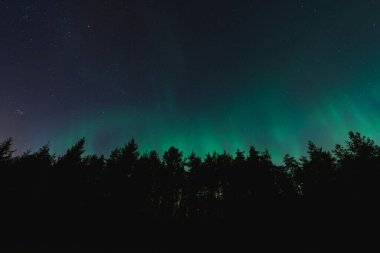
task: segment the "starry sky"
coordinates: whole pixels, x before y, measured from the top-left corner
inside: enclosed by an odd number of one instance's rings
[[[0,140],[12,136],[18,153],[30,149],[35,150],[48,142],[53,153],[61,154],[81,137],[86,137],[88,153],[107,153],[135,138],[142,151],[156,150],[161,154],[172,144],[188,154],[193,151],[202,156],[208,152],[233,152],[238,148],[246,150],[252,145],[259,149],[268,148],[274,160],[279,163],[287,152],[297,157],[304,154],[309,140],[328,149],[346,140],[348,131],[356,131],[380,141],[380,1],[374,0],[181,0],[33,0],[0,0]]]

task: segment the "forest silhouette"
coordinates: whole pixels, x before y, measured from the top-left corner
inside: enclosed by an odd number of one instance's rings
[[[102,155],[84,155],[85,140],[81,139],[63,155],[57,157],[51,154],[48,146],[44,146],[35,152],[29,152],[15,156],[11,138],[0,143],[0,194],[3,209],[9,212],[3,216],[9,218],[9,228],[17,231],[17,223],[29,228],[24,231],[29,239],[41,236],[33,232],[36,227],[43,228],[46,236],[58,227],[72,227],[71,234],[79,234],[90,237],[93,228],[97,227],[108,228],[121,224],[139,236],[138,228],[144,228],[148,224],[160,224],[158,227],[187,223],[199,224],[203,222],[240,222],[260,220],[264,213],[268,216],[268,210],[282,210],[291,206],[292,211],[300,212],[300,206],[347,206],[357,203],[370,202],[378,198],[380,190],[377,183],[380,175],[380,148],[373,140],[352,131],[344,145],[338,145],[331,151],[327,151],[309,141],[307,155],[298,159],[286,154],[281,165],[274,165],[268,151],[259,152],[252,146],[247,153],[238,150],[233,155],[226,152],[208,154],[202,158],[193,153],[186,158],[176,147],[170,147],[161,157],[154,151],[140,154],[137,143],[133,139],[123,147],[113,150],[107,159]],[[147,234],[160,233],[153,229],[140,232]],[[284,216],[270,218],[271,220],[284,219]]]

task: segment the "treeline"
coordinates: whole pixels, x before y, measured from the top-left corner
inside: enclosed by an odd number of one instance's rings
[[[334,203],[358,201],[377,198],[380,191],[378,184],[380,173],[380,148],[372,140],[350,131],[348,140],[343,146],[337,145],[333,151],[326,151],[310,142],[306,156],[299,159],[286,155],[281,166],[274,164],[268,151],[260,152],[253,147],[247,152],[238,151],[233,155],[226,153],[207,154],[203,159],[194,153],[185,158],[182,152],[174,147],[169,148],[160,158],[156,151],[140,154],[136,143],[133,139],[126,146],[114,150],[107,159],[102,155],[84,155],[85,140],[81,139],[62,156],[56,157],[50,154],[48,146],[44,146],[34,153],[28,152],[18,156],[13,156],[12,138],[0,143],[0,188],[2,207],[12,207],[16,210],[36,210],[36,212],[56,209],[74,212],[79,209],[94,210],[114,210],[119,214],[137,219],[152,220],[216,220],[233,218],[246,219],[264,203],[288,203],[319,202]]]

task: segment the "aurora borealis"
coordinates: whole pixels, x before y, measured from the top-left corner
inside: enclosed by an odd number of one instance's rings
[[[251,145],[261,150],[268,148],[274,160],[278,163],[287,152],[297,157],[304,154],[309,140],[328,149],[346,140],[348,131],[357,131],[379,142],[380,134],[380,0],[309,0],[201,1],[137,0],[51,1],[3,0],[0,4],[0,140],[12,136],[19,151],[34,150],[49,142],[52,152],[60,154],[81,137],[87,138],[87,152],[108,154],[111,150],[124,144],[134,137],[139,144],[141,151],[156,150],[161,153],[171,146],[176,146],[187,154],[193,151],[202,156],[207,152],[245,150]]]

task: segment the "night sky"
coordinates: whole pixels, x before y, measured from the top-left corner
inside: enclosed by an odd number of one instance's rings
[[[254,0],[248,1],[170,0],[91,0],[83,1],[33,0],[0,0],[0,140],[12,136],[19,153],[28,149],[35,150],[49,142],[53,153],[61,154],[81,137],[87,138],[87,152],[105,154],[135,138],[142,151],[156,150],[161,154],[172,144],[188,154],[193,150],[202,157],[208,152],[233,152],[238,148],[246,150],[252,145],[261,150],[268,148],[274,160],[279,163],[286,152],[297,157],[304,154],[309,140],[328,149],[346,140],[348,131],[356,131],[380,141],[380,1],[372,0]]]

